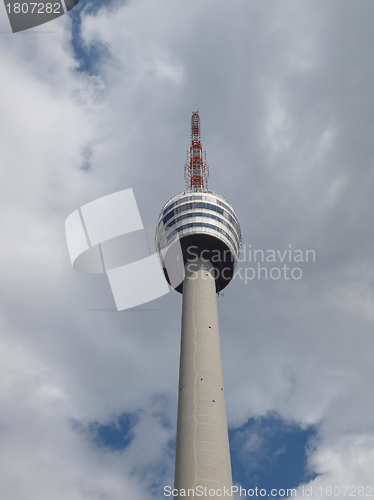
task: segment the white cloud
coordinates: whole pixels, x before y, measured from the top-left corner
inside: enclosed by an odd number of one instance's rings
[[[304,485],[304,490],[312,488],[313,498],[327,498],[331,496],[371,496],[372,492],[372,472],[374,464],[374,437],[370,434],[352,434],[340,437],[336,442],[325,445],[318,446],[311,458],[310,463],[311,468],[319,474],[316,479]],[[302,495],[302,486],[297,492]]]

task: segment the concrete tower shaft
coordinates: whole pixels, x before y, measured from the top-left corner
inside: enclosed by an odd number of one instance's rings
[[[221,491],[230,490],[232,485],[230,456],[221,357],[215,283],[213,273],[214,269],[208,260],[197,259],[196,262],[186,264],[183,292],[182,321],[177,432],[175,475],[175,489],[180,490],[203,488],[217,492],[217,499]]]

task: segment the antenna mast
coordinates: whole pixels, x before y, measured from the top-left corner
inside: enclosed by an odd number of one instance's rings
[[[192,113],[191,124],[191,134],[190,149],[187,153],[187,159],[185,165],[185,178],[187,190],[192,192],[207,191],[207,182],[209,171],[206,162],[206,152],[202,150],[202,147],[200,135],[200,121],[199,112],[197,111]]]

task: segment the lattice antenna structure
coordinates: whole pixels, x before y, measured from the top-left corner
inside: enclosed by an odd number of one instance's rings
[[[190,148],[187,152],[187,157],[184,170],[187,191],[194,192],[198,192],[207,191],[208,187],[207,182],[209,174],[209,170],[206,163],[206,152],[202,150],[202,147],[200,133],[200,121],[199,112],[197,111],[192,113],[191,122],[191,135]]]

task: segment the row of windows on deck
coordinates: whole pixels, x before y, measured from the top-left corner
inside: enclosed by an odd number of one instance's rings
[[[179,199],[174,202],[166,207],[163,212],[163,216],[165,216],[169,211],[171,209],[178,204],[190,201],[201,201],[205,198],[204,197],[200,195],[197,195],[193,196],[187,196]],[[216,198],[216,203],[224,208],[235,217],[235,214],[232,209],[232,208],[228,206],[228,205]]]
[[[214,211],[220,214],[225,218],[231,222],[238,231],[238,235],[240,233],[239,226],[237,219],[235,218],[226,211],[221,208],[209,203],[196,202],[194,203],[186,203],[176,208],[163,217],[163,223],[166,224],[173,216],[183,212],[188,211],[195,209],[204,209]]]
[[[174,238],[177,233],[181,232],[186,229],[196,227],[203,227],[212,229],[217,231],[221,233],[229,240],[236,252],[239,250],[239,249],[237,244],[229,234],[224,230],[223,229],[216,226],[208,223],[199,222],[195,222],[193,223],[188,223],[175,229],[168,235],[166,239],[166,243],[167,243]]]
[[[234,228],[237,234],[238,238],[240,238],[240,230],[237,223],[234,220],[230,223],[223,219],[213,214],[205,212],[188,212],[176,218],[167,224],[167,227],[171,227],[182,220],[193,217],[202,217],[214,219],[218,221],[230,229]]]

